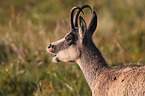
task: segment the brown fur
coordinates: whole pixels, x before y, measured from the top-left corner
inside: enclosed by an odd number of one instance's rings
[[[91,22],[88,28],[87,27],[84,19],[80,16],[80,23],[79,27],[77,26],[71,26],[72,29],[67,33],[63,39],[57,41],[52,43],[47,47],[47,51],[53,54],[55,54],[52,60],[52,61],[57,62],[63,61],[64,62],[73,61],[77,63],[81,69],[91,90],[92,90],[92,96],[145,96],[145,65],[138,65],[130,64],[126,66],[120,66],[112,67],[108,66],[106,62],[98,48],[95,45],[92,40],[92,36],[96,28],[97,24],[97,16],[95,11],[94,10],[92,17]],[[76,7],[72,8],[70,17],[71,16],[70,20],[73,20],[72,15],[75,9],[81,10],[81,8],[89,7],[87,5],[80,8]],[[78,14],[77,16],[74,18],[77,18]],[[70,23],[73,24],[72,22]]]
[[[95,82],[96,84],[93,90],[92,91],[93,96],[145,96],[145,66],[141,65],[137,65],[133,66],[119,67],[116,67],[104,69],[97,74],[97,78]]]

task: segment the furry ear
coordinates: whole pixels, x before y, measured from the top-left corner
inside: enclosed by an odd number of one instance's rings
[[[93,34],[96,29],[97,25],[97,16],[95,11],[93,11],[93,13],[91,21],[88,28],[89,35],[92,37]]]
[[[84,19],[80,16],[79,19],[79,25],[80,23],[79,30],[79,34],[82,40],[85,36],[87,31],[86,23]]]

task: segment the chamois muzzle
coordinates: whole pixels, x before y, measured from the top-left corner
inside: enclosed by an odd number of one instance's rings
[[[50,44],[49,44],[46,49],[47,51],[53,53],[54,49],[54,45]]]

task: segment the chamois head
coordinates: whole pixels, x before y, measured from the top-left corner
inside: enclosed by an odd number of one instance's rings
[[[82,10],[85,8],[88,8],[92,11],[91,7],[89,5],[85,5],[81,7],[77,7],[77,6],[72,8],[70,14],[70,30],[62,39],[52,43],[47,46],[46,50],[51,53],[55,55],[54,56],[52,59],[53,62],[57,62],[61,61],[66,62],[71,61],[75,61],[79,58],[81,57],[81,50],[83,46],[87,45],[87,43],[92,42],[92,36],[96,28],[97,24],[97,16],[95,11],[93,11],[92,18],[88,28],[87,27],[84,19],[80,16],[79,15],[80,12],[84,13],[83,12]],[[76,14],[75,12],[74,21],[73,18],[73,14],[76,9],[77,9]],[[78,24],[78,16],[79,18],[79,27]]]

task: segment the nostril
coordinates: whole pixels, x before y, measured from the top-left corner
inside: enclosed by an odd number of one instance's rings
[[[48,47],[49,49],[51,47],[51,43]]]
[[[50,48],[54,48],[54,45],[51,44],[47,47]]]

